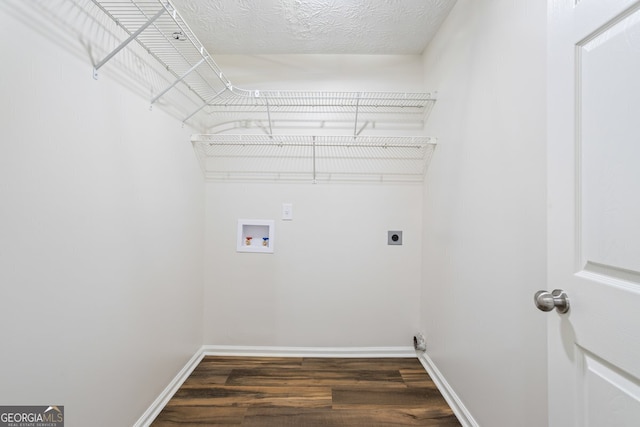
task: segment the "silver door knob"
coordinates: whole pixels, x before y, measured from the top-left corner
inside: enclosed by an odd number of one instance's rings
[[[536,307],[542,311],[548,312],[555,308],[560,313],[565,313],[569,311],[570,306],[567,294],[563,290],[557,289],[550,292],[542,290],[537,292],[534,296],[534,300]]]

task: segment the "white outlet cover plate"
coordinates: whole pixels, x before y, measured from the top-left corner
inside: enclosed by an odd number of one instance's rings
[[[282,220],[292,220],[293,218],[293,207],[292,203],[283,203],[282,206]]]

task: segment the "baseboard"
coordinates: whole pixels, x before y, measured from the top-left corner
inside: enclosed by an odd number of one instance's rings
[[[160,413],[164,407],[191,374],[204,357],[203,349],[201,347],[174,378],[158,397],[138,420],[134,425],[134,427],[146,427],[150,425]]]
[[[447,402],[462,425],[464,427],[480,427],[471,414],[467,409],[428,355],[424,352],[416,352],[418,359],[432,379]]]
[[[357,357],[396,357],[407,358],[416,356],[414,349],[410,346],[384,347],[283,347],[261,346],[236,346],[214,345],[205,345],[202,349],[205,356],[242,356],[265,357]]]

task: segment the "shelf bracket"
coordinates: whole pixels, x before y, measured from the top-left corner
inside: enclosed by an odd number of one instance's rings
[[[354,127],[354,140],[358,135],[357,126],[358,122],[359,104],[360,96],[360,92],[358,92],[356,102],[355,120]]]
[[[96,80],[98,75],[97,71],[104,65],[114,56],[125,47],[132,41],[138,37],[143,31],[160,17],[167,10],[164,6],[152,17],[129,37],[110,53],[102,60],[95,65],[93,71],[93,76]]]
[[[316,136],[312,136],[312,149],[313,169],[313,179],[312,183],[315,184],[317,183],[316,176]]]
[[[152,105],[160,98],[176,85],[180,82],[203,63],[208,57],[204,56],[199,62],[194,65],[181,76],[177,79],[170,85],[162,91],[150,101]]]
[[[368,126],[369,122],[370,121],[365,121],[365,122],[360,129],[361,130],[358,130],[354,136],[354,140],[355,138],[355,137],[359,136],[362,131]]]
[[[268,99],[266,96],[265,98],[267,113],[267,115],[269,127],[269,135],[272,139],[273,135],[272,128],[272,123],[271,119],[270,110]]]
[[[225,87],[208,100],[202,105],[188,116],[182,121],[184,123],[196,114],[205,107],[210,104],[210,102],[217,98],[219,96],[227,90],[230,88],[226,87]]]

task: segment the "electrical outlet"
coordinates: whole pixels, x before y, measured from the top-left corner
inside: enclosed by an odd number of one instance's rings
[[[402,231],[395,231],[391,230],[393,231],[388,231],[388,245],[402,245]]]

